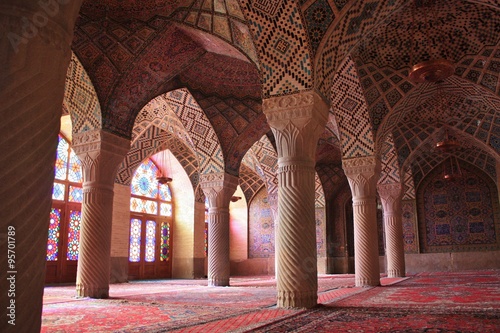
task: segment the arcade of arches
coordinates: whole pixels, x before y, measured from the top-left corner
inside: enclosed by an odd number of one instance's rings
[[[278,308],[309,308],[317,305],[317,273],[355,273],[356,286],[379,286],[381,272],[397,278],[411,272],[500,268],[500,212],[498,191],[500,168],[500,9],[497,2],[486,0],[307,1],[223,0],[135,1],[4,0],[0,6],[0,109],[1,249],[15,245],[16,295],[16,320],[26,333],[40,330],[44,282],[76,281],[75,296],[109,298],[109,283],[152,277],[207,278],[209,286],[228,286],[230,275],[276,275]],[[159,185],[155,177],[167,173],[172,181]],[[8,257],[2,254],[0,262],[4,281]],[[453,143],[453,149],[439,149],[441,142]],[[0,304],[5,314],[8,300],[2,296]]]

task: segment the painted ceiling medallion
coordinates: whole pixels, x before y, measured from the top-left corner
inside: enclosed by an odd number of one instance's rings
[[[443,80],[450,76],[454,73],[455,67],[453,63],[443,58],[421,62],[413,66],[409,74],[409,79],[413,82],[417,83],[430,82],[438,82]]]

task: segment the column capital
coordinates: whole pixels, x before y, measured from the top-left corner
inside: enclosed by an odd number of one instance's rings
[[[228,207],[231,197],[234,193],[239,183],[239,178],[224,172],[220,172],[216,173],[212,173],[202,174],[200,177],[200,185],[206,197],[208,198],[210,207]]]
[[[82,163],[83,167],[84,182],[88,182],[106,179],[107,183],[112,184],[116,173],[116,169],[128,152],[130,148],[130,142],[129,140],[99,129],[97,130],[74,134],[73,138],[72,147]]]
[[[398,207],[401,201],[402,193],[402,185],[399,183],[388,183],[386,184],[381,184],[377,185],[377,188],[383,207],[385,213],[391,213],[395,212]]]
[[[343,169],[345,174],[348,179],[354,197],[363,197],[367,195],[375,195],[376,180],[378,179],[381,168],[380,160],[374,156],[366,156],[364,157],[346,159],[342,160]]]
[[[304,91],[296,94],[269,98],[263,101],[263,111],[272,130],[276,139],[278,154],[281,161],[286,163],[287,159],[291,158],[295,160],[304,160],[310,163],[314,163],[317,141],[319,137],[324,130],[328,117],[329,107],[317,93],[313,91]]]

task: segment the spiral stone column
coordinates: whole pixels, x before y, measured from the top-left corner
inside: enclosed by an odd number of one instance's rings
[[[314,92],[308,91],[297,94],[271,98],[263,101],[263,109],[275,137],[278,153],[278,219],[276,233],[277,285],[277,306],[285,308],[311,308],[317,304],[317,257],[315,223],[315,154],[317,142],[321,134],[324,130],[328,114],[328,105]]]
[[[205,195],[208,199],[209,204],[208,219],[208,286],[229,286],[230,270],[229,241],[229,204],[238,184],[238,178],[234,176],[224,173],[211,173],[202,175],[201,176],[200,184]]]
[[[71,54],[70,48],[74,25],[82,0],[60,2],[56,1],[49,7],[45,2],[22,0],[1,0],[0,5],[0,149],[0,275],[0,332],[39,332],[41,325],[42,301],[44,287],[49,214],[52,201],[51,196],[54,177],[54,165],[64,92],[65,78]]]
[[[73,148],[82,163],[83,177],[83,192],[82,215],[76,287],[77,297],[105,298],[109,297],[110,259],[114,180],[116,176],[116,171],[119,164],[124,158],[130,147],[130,141],[101,130],[96,130],[73,135]]]
[[[405,277],[405,263],[403,238],[401,205],[402,193],[402,187],[400,183],[392,183],[390,184],[382,184],[378,185],[378,191],[383,207],[383,211],[385,231],[386,250],[387,262],[387,271],[388,277]]]
[[[355,265],[355,282],[356,286],[376,286],[380,285],[379,259],[378,250],[378,239],[376,215],[376,186],[380,171],[380,161],[373,156],[367,156],[358,158],[346,159],[342,161],[344,171],[348,179],[353,198]]]

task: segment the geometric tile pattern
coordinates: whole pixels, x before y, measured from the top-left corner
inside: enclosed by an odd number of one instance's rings
[[[250,37],[249,27],[246,24],[245,19],[237,0],[208,0],[206,1],[195,1],[191,7],[180,8],[172,18],[194,28],[198,28],[221,38],[225,41],[241,50],[245,54],[257,65],[259,64],[256,49]]]
[[[253,200],[249,202],[248,219],[248,258],[266,258],[274,255],[275,247],[275,231],[274,220],[271,208],[268,201],[268,194],[263,187],[255,196]]]
[[[84,68],[74,53],[72,52],[70,61],[66,76],[64,97],[63,104],[63,109],[67,113],[71,115],[72,126],[72,130],[74,134],[102,128],[101,110],[99,102],[93,85]]]
[[[307,7],[302,5],[302,9],[312,47],[314,51],[317,49],[323,37],[331,24],[335,18],[333,11],[329,4],[327,0],[319,0],[314,2]]]
[[[449,155],[447,154],[437,153],[434,148],[436,141],[434,136],[418,148],[405,165],[411,168],[415,188],[419,187],[422,180],[436,168],[442,168],[441,163],[447,159]],[[492,181],[496,183],[497,176],[496,167],[496,161],[491,154],[471,142],[471,140],[460,139],[457,141],[461,142],[461,147],[453,153],[457,158],[460,166],[467,163],[473,165],[482,170],[490,177]],[[455,136],[450,136],[453,137],[459,137]]]
[[[315,172],[315,207],[318,208],[324,208],[325,206],[325,195],[322,184],[317,172]]]
[[[165,101],[177,116],[190,136],[199,160],[200,174],[206,174],[212,172],[224,172],[224,161],[218,138],[205,114],[188,90],[184,89],[180,89],[163,94]]]
[[[244,162],[248,159],[244,159],[240,167],[239,176],[239,184],[245,196],[247,202],[250,203],[255,194],[263,188],[265,187],[264,182],[260,174],[256,173],[255,169],[254,169],[246,163]]]
[[[127,155],[125,160],[120,167],[118,174],[117,181],[123,184],[128,184],[135,169],[144,159],[149,157],[160,150],[168,148],[178,160],[190,178],[194,189],[198,185],[199,179],[199,161],[210,161],[212,158],[195,144],[200,142],[192,139],[197,137],[196,133],[188,133],[183,124],[170,106],[170,101],[166,99],[168,94],[159,96],[148,103],[138,114],[136,120],[132,133],[131,149]],[[197,117],[199,121],[203,118]]]
[[[315,210],[316,237],[316,241],[317,257],[326,257],[326,247],[327,249],[326,242],[327,244],[326,235],[326,215],[324,207],[318,208],[318,205]]]
[[[478,84],[494,93],[496,96],[500,95],[500,45],[496,45],[494,46],[486,46],[481,51],[474,55],[467,55],[461,59],[461,60],[457,65],[455,71],[455,75],[458,75],[471,82]]]
[[[442,175],[437,169],[430,174],[419,188],[418,201],[420,239],[421,251],[426,252],[479,251],[496,250],[500,248],[500,227],[497,222],[499,209],[498,196],[495,184],[482,172],[474,167],[464,165],[462,169],[462,177],[451,182],[442,179]]]
[[[339,192],[347,183],[347,179],[341,166],[330,165],[320,164],[322,165],[316,165],[316,170],[317,174],[321,181],[324,192],[326,202],[330,202],[332,200],[337,196]]]
[[[478,3],[470,1],[408,1],[405,5],[385,20],[384,24],[380,24],[363,36],[363,41],[352,52],[354,58],[365,64],[372,64],[376,67],[381,68],[390,67],[398,70],[404,67],[408,68],[417,63],[438,58],[445,58],[455,63],[468,54],[478,54],[484,45],[494,46],[499,42],[498,26],[500,22],[500,12]]]
[[[277,193],[278,187],[278,180],[277,176],[278,166],[278,156],[276,151],[272,144],[266,135],[264,135],[250,148],[259,163],[261,171],[258,171],[258,173],[262,172],[267,190],[268,193]],[[255,169],[259,170],[258,168]]]
[[[418,220],[417,222],[416,205],[414,198],[413,200],[403,200],[402,205],[402,223],[403,229],[404,251],[407,254],[414,254],[419,253],[419,250],[417,226]]]
[[[367,114],[366,104],[353,61],[348,57],[334,77],[333,83],[331,87],[331,99],[332,111],[339,127],[340,137],[342,144],[342,158],[348,158],[373,155],[374,151],[374,143],[370,125],[366,116]]]
[[[359,80],[364,91],[364,95],[368,106],[368,112],[375,136],[377,136],[378,130],[382,122],[389,112],[389,110],[394,110],[402,100],[416,86],[408,80],[408,72],[407,68],[396,70],[390,67],[380,69],[373,66],[373,64],[367,64],[363,65],[358,61],[357,71],[359,75]]]
[[[225,97],[221,97],[214,95],[209,95],[190,89],[191,94],[205,114],[217,135],[225,160],[225,171],[234,175],[238,175],[239,164],[245,153],[262,135],[269,131],[269,127],[265,116],[262,111],[262,105],[261,101],[253,98],[236,98],[232,96]]]
[[[115,181],[120,184],[128,185],[131,183],[134,172],[145,159],[150,157],[160,150],[163,144],[170,141],[171,137],[171,133],[153,125],[143,132],[141,136],[136,138],[135,142],[131,142],[131,147],[124,160],[119,167]]]
[[[500,97],[491,94],[479,86],[454,76],[441,83],[441,93],[443,97],[445,113],[436,112],[436,94],[437,88],[428,84],[423,84],[417,87],[389,117],[383,126],[377,138],[380,139],[383,133],[393,133],[395,146],[397,150],[400,166],[410,156],[415,148],[431,136],[434,132],[434,126],[439,122],[447,122],[453,132],[457,135],[465,137],[467,142],[472,142],[476,146],[486,151],[490,151],[492,155],[500,154],[500,118],[497,111],[500,107]],[[377,142],[378,147],[381,142]]]
[[[383,0],[379,1],[351,1],[349,10],[344,12],[344,16],[337,16],[335,20],[332,24],[334,28],[325,38],[325,40],[319,52],[315,70],[315,85],[321,94],[330,98],[335,92],[331,88],[341,65],[349,55],[353,46],[355,46],[365,34],[369,33],[375,25],[386,19],[390,15],[394,15],[393,11],[399,8],[406,1],[400,0]]]
[[[407,167],[403,174],[404,176],[404,182],[403,180],[404,188],[402,200],[415,200],[416,196],[415,185],[414,185],[412,169]]]
[[[189,147],[180,139],[169,132],[154,125],[152,125],[131,143],[131,148],[124,160],[119,166],[115,182],[129,186],[133,175],[137,167],[141,164],[144,159],[149,158],[156,153],[165,149],[169,149],[182,166],[189,178],[194,190],[199,182],[199,175],[198,160],[193,150]]]
[[[380,179],[378,180],[378,184],[400,183],[400,171],[396,151],[394,147],[394,143],[391,134],[387,138],[387,139],[380,152],[381,160],[381,170]]]
[[[262,74],[262,98],[279,95],[287,94],[312,88],[313,84],[311,63],[312,59],[308,35],[302,19],[301,13],[295,1],[240,0],[241,7],[244,12],[255,46],[258,51]]]

